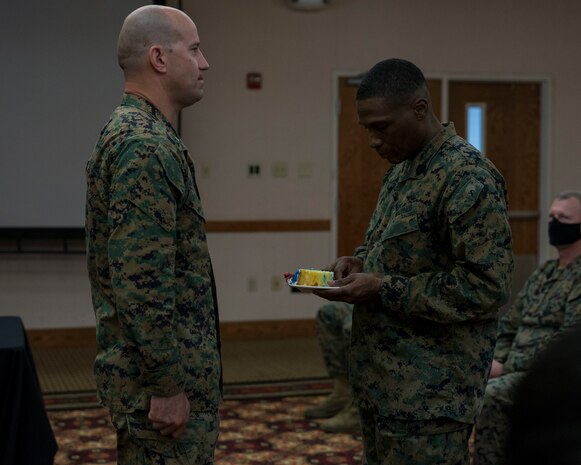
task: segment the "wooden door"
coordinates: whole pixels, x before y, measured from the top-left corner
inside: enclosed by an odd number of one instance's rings
[[[355,248],[363,242],[365,232],[372,213],[375,207],[384,176],[390,165],[369,147],[367,133],[358,123],[355,101],[358,80],[346,77],[339,79],[339,87],[340,111],[338,129],[338,197],[339,201],[338,218],[337,256],[352,255]],[[440,116],[441,108],[441,80],[428,80],[428,86],[432,97],[432,101],[436,114]]]
[[[466,108],[469,103],[483,104],[485,109],[485,154],[496,166],[505,178],[509,195],[509,212],[514,244],[515,266],[514,290],[518,291],[526,279],[537,266],[538,255],[539,205],[541,110],[541,84],[525,82],[500,82],[450,81],[449,86],[449,119],[454,122],[458,134],[466,138]]]
[[[514,251],[518,254],[537,254],[538,240],[539,178],[540,156],[540,83],[470,82],[450,82],[449,117],[454,123],[459,136],[466,137],[466,104],[471,103],[484,103],[486,110],[486,145],[485,154],[496,166],[505,178],[509,194],[510,209],[512,213],[511,224],[514,236]]]

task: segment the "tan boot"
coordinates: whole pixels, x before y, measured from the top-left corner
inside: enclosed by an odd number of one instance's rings
[[[305,417],[314,419],[321,418],[330,418],[340,412],[351,399],[351,388],[346,378],[336,378],[335,381],[333,390],[330,395],[325,398],[320,404],[305,409],[304,413]]]
[[[351,402],[343,408],[337,415],[322,422],[321,427],[324,431],[332,433],[355,433],[360,431],[360,420],[358,408]]]

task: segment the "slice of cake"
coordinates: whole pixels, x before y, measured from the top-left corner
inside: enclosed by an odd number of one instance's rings
[[[310,286],[325,287],[329,287],[329,282],[333,280],[334,276],[333,272],[310,269],[297,269],[291,278],[289,282],[291,285]]]

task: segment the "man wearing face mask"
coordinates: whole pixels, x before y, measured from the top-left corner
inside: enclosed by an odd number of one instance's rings
[[[510,309],[500,320],[496,347],[489,381],[486,388],[483,409],[476,422],[474,465],[490,465],[504,463],[503,450],[509,427],[508,416],[516,387],[540,352],[552,341],[581,321],[581,192],[571,192],[560,193],[554,200],[550,208],[548,229],[550,244],[557,249],[558,258],[544,263],[529,278]]]

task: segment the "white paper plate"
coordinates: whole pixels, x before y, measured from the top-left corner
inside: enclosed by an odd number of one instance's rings
[[[302,292],[312,293],[314,289],[315,290],[319,290],[332,289],[332,287],[330,286],[314,286],[300,285],[290,284],[288,281],[287,283],[290,287],[295,288],[301,291]]]

